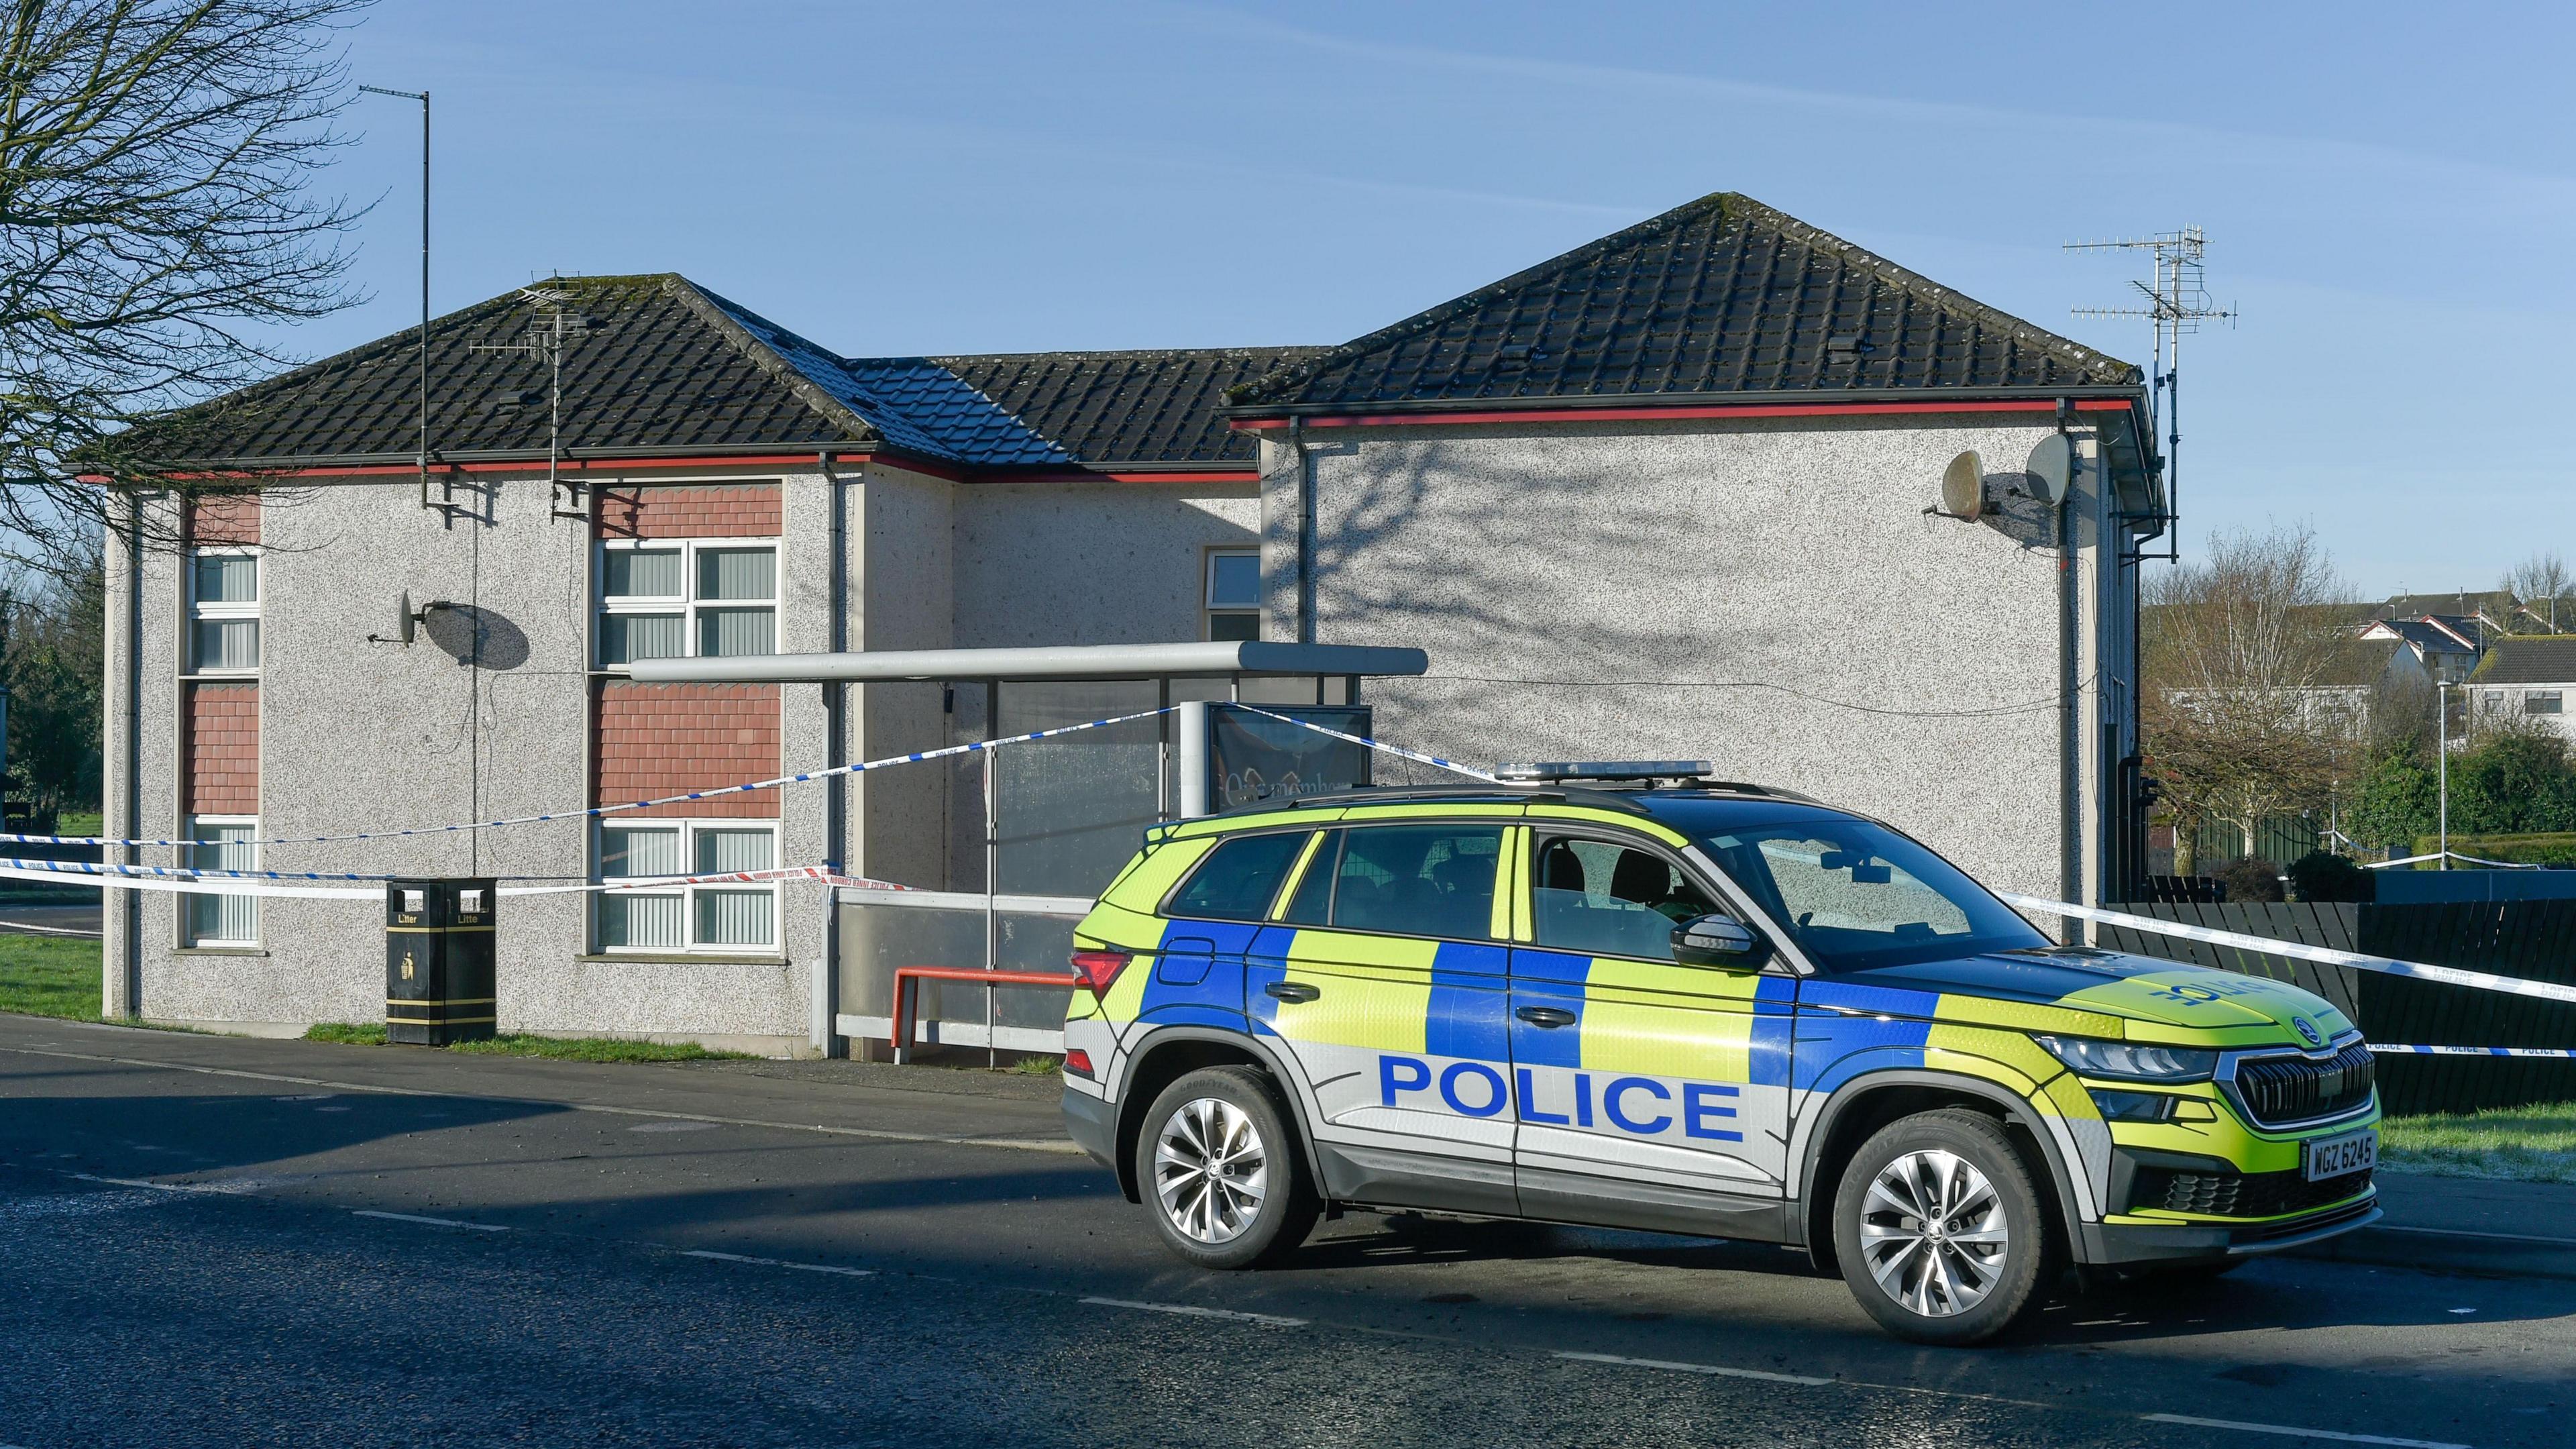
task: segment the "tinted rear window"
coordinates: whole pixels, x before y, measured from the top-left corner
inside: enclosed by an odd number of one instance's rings
[[[1170,913],[1178,916],[1230,920],[1261,920],[1310,833],[1289,832],[1241,836],[1223,842],[1205,859],[1172,899]]]

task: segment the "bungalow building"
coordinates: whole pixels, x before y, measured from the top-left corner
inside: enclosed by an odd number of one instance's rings
[[[930,681],[845,686],[639,683],[638,658],[1249,638],[1424,647],[1431,675],[1372,688],[1382,734],[1464,759],[1687,757],[1876,812],[2003,887],[2117,900],[2144,861],[2135,702],[2138,548],[2169,524],[2138,370],[1979,303],[1744,197],[1708,197],[1342,346],[896,358],[841,356],[676,275],[561,280],[437,319],[428,332],[429,457],[421,463],[418,333],[388,337],[219,400],[173,427],[159,486],[120,488],[109,560],[108,835],[191,843],[110,848],[109,859],[149,865],[512,877],[565,884],[815,863],[922,887],[980,888],[981,801],[932,768],[584,819],[336,843],[323,837],[520,816],[689,791],[985,736],[976,693]],[[501,1029],[688,1039],[778,1053],[838,1050],[827,889],[732,884],[514,897],[499,942]],[[106,1009],[227,1030],[277,1032],[380,1014],[378,917],[350,900],[110,892]],[[543,346],[564,317],[559,386]],[[1969,496],[1941,484],[1973,452]]]

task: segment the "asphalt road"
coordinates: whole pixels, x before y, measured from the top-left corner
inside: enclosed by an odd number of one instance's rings
[[[1059,1148],[1050,1085],[977,1075],[848,1065],[612,1067],[139,1032],[0,1018],[0,1445],[922,1445],[1902,1444],[2096,1446],[2351,1442],[2562,1446],[2576,1442],[2576,1282],[2474,1278],[2310,1260],[2266,1260],[2218,1284],[2069,1290],[2024,1334],[1984,1351],[1922,1350],[1881,1337],[1834,1281],[1784,1251],[1670,1238],[1354,1215],[1326,1225],[1290,1267],[1254,1275],[1201,1276],[1168,1260],[1101,1170]]]

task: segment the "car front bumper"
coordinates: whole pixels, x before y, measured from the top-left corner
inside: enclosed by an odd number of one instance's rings
[[[2312,1213],[2256,1222],[2082,1223],[2083,1261],[2098,1266],[2220,1259],[2273,1253],[2322,1241],[2371,1225],[2383,1216],[2375,1194]]]

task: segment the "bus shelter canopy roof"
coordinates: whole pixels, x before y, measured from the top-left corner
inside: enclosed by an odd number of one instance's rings
[[[1258,641],[1214,641],[1012,648],[983,648],[648,659],[627,666],[636,682],[955,682],[1312,676],[1418,676],[1428,672],[1428,653],[1413,648]]]

